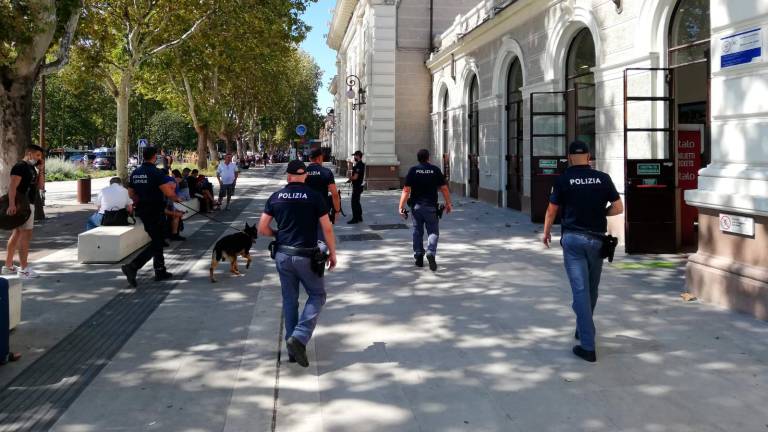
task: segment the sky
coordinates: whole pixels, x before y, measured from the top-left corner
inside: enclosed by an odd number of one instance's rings
[[[322,85],[318,93],[318,105],[323,114],[327,108],[333,106],[333,100],[331,95],[328,90],[328,84],[335,74],[336,66],[336,53],[327,46],[326,41],[326,35],[328,32],[328,24],[331,19],[331,9],[335,6],[336,0],[318,0],[317,2],[310,5],[303,16],[304,21],[313,28],[306,39],[301,45],[304,50],[313,56],[315,60],[323,71]]]

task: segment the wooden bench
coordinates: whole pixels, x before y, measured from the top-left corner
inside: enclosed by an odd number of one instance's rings
[[[117,263],[150,242],[150,238],[145,231],[140,219],[137,219],[136,224],[129,226],[114,226],[100,227],[78,234],[78,261],[82,263]]]

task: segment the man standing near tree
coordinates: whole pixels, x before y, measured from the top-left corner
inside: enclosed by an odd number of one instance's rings
[[[10,183],[8,192],[9,200],[9,205],[7,213],[10,217],[17,213],[16,198],[18,194],[26,194],[29,198],[31,213],[26,222],[18,228],[14,229],[8,241],[5,264],[2,269],[2,274],[7,275],[16,273],[22,279],[30,279],[38,277],[38,274],[31,269],[28,264],[28,258],[34,223],[34,203],[37,198],[34,193],[38,190],[33,185],[38,185],[41,179],[38,175],[38,170],[44,166],[44,152],[42,148],[36,145],[29,145],[26,150],[25,156],[23,160],[15,164],[11,170]],[[20,267],[14,266],[14,256],[18,249]]]
[[[220,187],[218,205],[221,206],[223,198],[226,196],[226,205],[225,210],[229,210],[231,198],[234,193],[236,183],[239,173],[236,163],[233,162],[233,157],[231,153],[226,153],[223,163],[220,163],[216,172]]]

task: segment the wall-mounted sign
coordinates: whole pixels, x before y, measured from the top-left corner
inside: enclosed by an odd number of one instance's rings
[[[558,161],[553,159],[543,159],[539,160],[539,168],[545,168],[556,169],[558,164]]]
[[[762,61],[763,38],[761,27],[727,36],[721,39],[721,68],[725,68]]]
[[[678,165],[678,185],[680,189],[685,190],[697,189],[698,185],[698,172],[701,167],[701,151],[702,135],[700,130],[695,131],[689,130],[680,130],[678,133],[678,144],[677,149]]]
[[[660,175],[661,173],[660,163],[637,163],[637,175]]]
[[[750,217],[740,216],[720,213],[719,218],[721,231],[729,233],[739,234],[750,237],[754,237],[755,233],[754,222],[754,218]]]

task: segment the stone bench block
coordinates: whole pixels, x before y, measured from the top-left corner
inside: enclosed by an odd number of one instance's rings
[[[13,329],[17,327],[21,320],[22,292],[22,281],[16,278],[8,279],[9,285],[9,329]]]
[[[150,238],[145,231],[141,222],[138,218],[135,226],[116,226],[100,227],[78,234],[78,261],[84,263],[117,263],[150,242]]]

